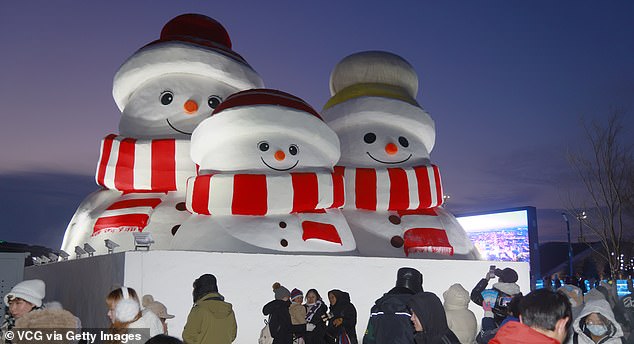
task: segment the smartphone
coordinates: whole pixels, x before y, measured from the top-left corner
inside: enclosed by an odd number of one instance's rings
[[[492,272],[495,272],[496,266],[494,265],[490,265],[490,270],[488,271]]]

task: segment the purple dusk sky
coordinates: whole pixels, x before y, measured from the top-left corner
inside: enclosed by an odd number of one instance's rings
[[[235,49],[259,72],[267,86],[298,95],[319,110],[329,97],[328,81],[331,70],[341,58],[362,50],[387,50],[406,58],[420,74],[419,102],[436,121],[437,141],[431,158],[441,169],[446,193],[452,196],[447,206],[455,213],[473,212],[528,205],[537,207],[541,241],[565,239],[564,224],[560,215],[566,194],[577,183],[565,157],[567,149],[585,149],[580,118],[604,120],[611,107],[622,107],[629,110],[625,123],[632,144],[634,140],[634,1],[330,1],[23,1],[5,2],[0,11],[0,92],[2,124],[0,128],[0,240],[23,242],[58,248],[67,224],[80,201],[97,188],[93,179],[101,137],[117,131],[120,114],[111,96],[112,79],[118,67],[137,49],[157,38],[164,23],[181,13],[200,13],[215,18],[227,28]]]

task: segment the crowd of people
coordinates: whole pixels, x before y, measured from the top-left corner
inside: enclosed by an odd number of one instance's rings
[[[327,292],[327,304],[316,289],[308,289],[305,295],[298,287],[291,290],[276,282],[272,285],[274,299],[263,306],[262,314],[268,318],[259,338],[259,344],[362,344],[401,343],[407,344],[560,343],[571,344],[634,343],[632,311],[632,294],[619,299],[613,282],[603,282],[586,292],[574,284],[564,284],[555,289],[552,284],[524,295],[517,284],[518,274],[511,268],[497,269],[493,266],[469,293],[461,284],[451,285],[443,294],[444,303],[436,294],[423,290],[423,276],[417,269],[404,267],[398,270],[395,286],[376,300],[371,310],[363,338],[357,338],[357,312],[348,292],[336,289]],[[113,290],[104,298],[108,308],[107,315],[111,322],[106,343],[233,343],[237,335],[237,325],[233,308],[219,292],[216,277],[206,273],[193,282],[193,305],[182,333],[182,341],[169,335],[166,320],[173,318],[165,306],[150,295],[139,296],[134,289],[124,286]],[[1,344],[24,343],[19,338],[6,336],[7,332],[25,329],[82,329],[81,320],[57,303],[44,304],[45,284],[42,280],[26,280],[17,284],[3,298],[8,311],[2,324]],[[474,314],[468,309],[470,301],[482,307],[484,315],[479,324]],[[634,288],[630,279],[628,283],[629,292],[634,293]],[[81,343],[82,339],[71,340],[67,342]],[[489,289],[489,284],[495,277],[496,281]]]

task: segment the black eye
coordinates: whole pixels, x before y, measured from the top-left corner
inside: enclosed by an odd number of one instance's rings
[[[408,141],[405,137],[401,136],[398,139],[399,143],[404,147],[408,147],[409,146],[409,142]]]
[[[213,95],[208,98],[208,104],[211,109],[215,109],[222,101],[222,98],[218,96],[214,95]]]
[[[269,144],[265,141],[261,141],[263,142],[258,143],[258,148],[263,152],[267,151],[269,148]]]
[[[165,105],[169,105],[173,100],[173,93],[169,91],[163,91],[160,96],[160,100],[161,104]]]
[[[376,135],[373,133],[368,133],[364,135],[364,141],[369,144],[370,144],[376,141]]]
[[[296,155],[298,152],[298,147],[294,144],[289,147],[289,153],[292,155]]]

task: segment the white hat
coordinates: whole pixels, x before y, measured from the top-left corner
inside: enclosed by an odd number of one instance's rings
[[[163,28],[159,39],[143,47],[133,54],[119,69],[114,78],[113,87],[113,96],[120,110],[123,111],[131,94],[142,84],[152,78],[170,73],[188,73],[213,78],[242,90],[251,88],[262,87],[263,83],[260,77],[243,58],[231,49],[232,44],[228,34],[224,27],[214,19],[198,14],[184,14],[171,19]]]
[[[11,291],[4,296],[4,301],[5,305],[9,306],[9,301],[15,298],[19,298],[24,300],[36,306],[37,307],[41,307],[42,303],[42,300],[45,296],[45,283],[41,280],[35,279],[33,280],[26,280],[19,283],[12,288]]]
[[[336,65],[330,77],[330,88],[332,96],[325,106],[322,113],[327,123],[338,133],[346,128],[362,123],[370,125],[398,125],[420,139],[429,153],[432,151],[435,141],[435,125],[428,113],[424,111],[415,99],[418,89],[418,77],[414,69],[406,60],[399,56],[388,52],[378,51],[364,51],[347,56]]]
[[[301,99],[285,92],[269,89],[252,89],[233,94],[220,104],[214,111],[211,117],[206,119],[193,131],[191,142],[191,158],[204,169],[216,169],[220,166],[228,163],[228,159],[223,155],[228,150],[226,145],[246,137],[250,139],[267,136],[288,137],[312,148],[312,155],[302,161],[309,167],[322,167],[331,169],[340,158],[340,144],[336,133],[324,122],[319,113]],[[247,156],[248,152],[244,152],[243,156]]]

